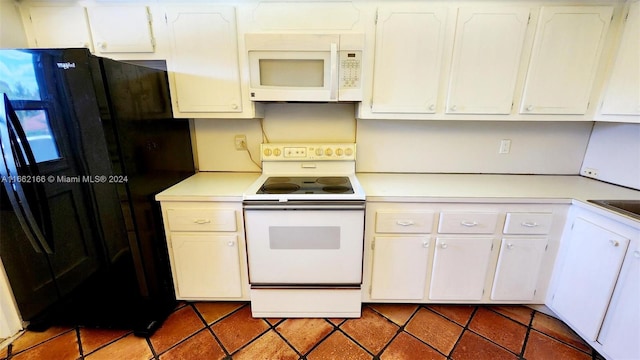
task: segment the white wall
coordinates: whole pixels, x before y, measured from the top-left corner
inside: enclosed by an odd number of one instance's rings
[[[313,104],[275,103],[266,105],[263,125],[268,142],[357,142],[357,167],[359,172],[421,172],[551,174],[579,174],[592,126],[592,122],[497,122],[365,120],[355,120],[355,108],[353,104]],[[218,120],[202,119],[195,120],[196,144],[200,171],[260,171],[245,151],[236,151],[234,147],[234,136],[245,134],[253,159],[259,162],[259,144],[263,142],[260,120]],[[501,139],[510,139],[512,143],[510,154],[497,154]]]
[[[640,190],[640,124],[610,123],[598,122],[594,128],[588,146],[581,169],[582,174],[604,181]],[[596,175],[586,175],[596,171]]]
[[[21,18],[15,1],[9,0],[0,0],[0,48],[23,48],[28,46],[28,45]]]

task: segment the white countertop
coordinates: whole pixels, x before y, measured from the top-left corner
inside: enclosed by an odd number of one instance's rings
[[[561,203],[571,203],[573,199],[581,201],[591,200],[634,199],[640,200],[640,191],[610,184],[580,176],[530,175],[449,174],[394,174],[358,173],[357,177],[366,193],[368,201],[415,201],[417,197],[422,201],[439,201],[450,202],[463,200],[467,202],[476,200],[484,202],[489,201],[546,202]]]
[[[161,201],[242,201],[243,193],[262,173],[220,172],[200,172],[169,188],[156,195],[156,200]]]
[[[584,201],[591,199],[640,199],[640,191],[618,186],[579,176],[533,175],[441,174],[396,174],[358,173],[357,177],[370,201],[417,201],[443,201],[447,202],[462,201],[505,201],[571,203],[573,199]],[[243,192],[259,177],[261,173],[225,172],[200,172],[160,193],[155,198],[160,201],[241,201]]]

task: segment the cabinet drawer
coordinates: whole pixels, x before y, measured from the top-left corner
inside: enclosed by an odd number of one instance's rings
[[[376,214],[376,233],[430,233],[433,226],[434,212],[407,212],[385,211],[378,211]]]
[[[237,231],[235,210],[231,209],[213,209],[201,208],[197,209],[167,209],[168,224],[171,231]]]
[[[503,232],[506,234],[546,234],[549,232],[553,218],[551,213],[507,213]]]
[[[438,233],[463,233],[486,234],[494,233],[498,219],[498,214],[486,212],[481,213],[469,212],[442,212],[440,215],[440,219],[438,227]]]

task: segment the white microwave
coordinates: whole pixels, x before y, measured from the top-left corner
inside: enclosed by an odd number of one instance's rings
[[[362,101],[362,61],[364,42],[364,34],[245,34],[245,44],[248,54],[250,77],[250,99],[254,101],[286,101],[317,102]]]

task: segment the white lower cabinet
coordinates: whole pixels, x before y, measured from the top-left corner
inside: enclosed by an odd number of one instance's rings
[[[438,237],[436,241],[430,290],[428,299],[435,300],[468,300],[477,301],[482,299],[487,271],[489,264],[493,238],[489,237]]]
[[[491,300],[512,300],[529,301],[534,298],[537,287],[538,279],[547,246],[547,238],[502,238],[500,249],[491,295]]]
[[[617,215],[592,212],[582,207],[574,208],[570,216],[563,245],[558,256],[558,263],[554,272],[548,305],[559,317],[608,360],[640,359],[640,278],[640,223],[622,220]]]
[[[368,201],[365,229],[365,246],[363,288],[363,302],[466,303],[509,303],[544,304],[547,289],[569,205],[555,204],[456,203],[398,202]]]
[[[161,204],[176,297],[182,300],[249,300],[249,289],[246,259],[246,251],[241,203],[221,202],[179,202],[163,201]]]
[[[172,235],[172,250],[176,275],[176,288],[181,298],[212,297],[242,297],[239,254],[237,235],[183,234],[176,233]]]
[[[373,245],[373,260],[371,294],[371,299],[384,299],[421,300],[424,296],[424,291],[426,284],[429,261],[429,250],[430,242],[428,236],[376,236]]]

